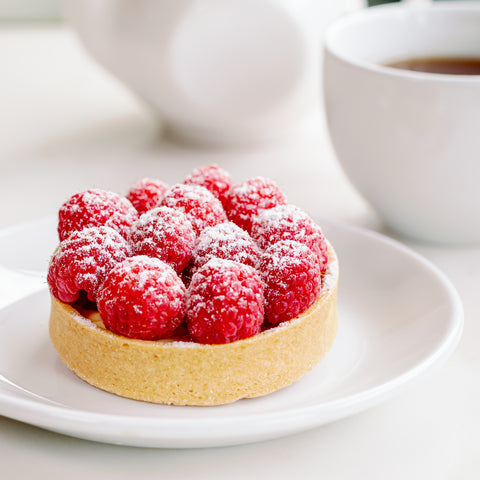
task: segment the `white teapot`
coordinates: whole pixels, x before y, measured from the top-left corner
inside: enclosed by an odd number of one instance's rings
[[[162,119],[167,129],[179,137],[203,142],[224,143],[247,143],[278,138],[302,128],[319,107],[321,35],[326,24],[342,13],[364,4],[358,0],[93,0],[68,0],[67,16],[91,54],[148,104]]]

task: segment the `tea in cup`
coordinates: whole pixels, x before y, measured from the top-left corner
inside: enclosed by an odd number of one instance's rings
[[[421,240],[440,243],[467,243],[480,241],[480,5],[475,3],[443,2],[420,7],[412,7],[400,4],[369,8],[345,17],[331,25],[325,36],[323,89],[328,128],[339,162],[352,182],[390,227],[406,236]]]

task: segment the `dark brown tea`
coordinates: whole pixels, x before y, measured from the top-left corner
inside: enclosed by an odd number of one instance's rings
[[[429,58],[412,58],[387,64],[386,66],[401,69],[421,72],[457,75],[480,75],[480,58],[463,57],[433,57]]]

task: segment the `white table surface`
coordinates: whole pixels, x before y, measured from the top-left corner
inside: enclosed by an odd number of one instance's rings
[[[335,161],[322,120],[301,138],[287,139],[281,143],[227,151],[180,145],[161,138],[159,125],[131,94],[90,59],[69,30],[54,26],[32,27],[4,27],[0,31],[0,228],[54,214],[61,203],[72,193],[92,186],[124,192],[132,182],[144,176],[159,177],[170,183],[180,181],[194,166],[214,162],[229,170],[237,181],[259,174],[276,179],[291,201],[316,217],[324,217],[383,231],[382,223],[349,184]],[[480,294],[480,247],[452,248],[424,245],[402,240],[432,261],[447,274],[460,293],[465,309],[464,334],[456,351],[446,364],[388,402],[352,417],[296,435],[262,443],[212,449],[184,450],[143,449],[100,444],[59,435],[0,416],[0,479],[103,479],[192,478],[201,479],[274,478],[278,480],[295,478],[374,479],[480,479]],[[0,305],[6,305],[15,296],[6,288],[0,290]]]

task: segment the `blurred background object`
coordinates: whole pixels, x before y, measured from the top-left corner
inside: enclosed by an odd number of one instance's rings
[[[69,0],[65,4],[65,16],[94,59],[138,96],[157,118],[161,120],[165,131],[170,137],[199,144],[240,145],[268,142],[306,131],[316,120],[320,101],[318,83],[321,37],[327,25],[342,14],[365,7],[365,0],[304,0],[300,2],[289,0],[245,0],[241,2],[220,0],[138,0],[134,3],[129,0]]]
[[[0,21],[31,21],[35,20],[46,21],[57,20],[61,18],[61,0],[0,0]]]
[[[373,6],[390,3],[397,3],[401,1],[403,0],[400,0],[367,0],[368,6]],[[430,1],[453,1],[451,0],[404,0],[403,1],[411,3],[426,3]],[[479,1],[477,0],[466,0],[469,1]],[[461,0],[452,0],[455,1],[463,1]]]
[[[0,0],[0,21],[31,21],[35,20],[44,21],[54,21],[62,19],[62,0]],[[366,0],[367,6],[372,6],[389,3],[396,3],[402,0]],[[436,1],[446,1],[444,0],[433,0]]]
[[[399,0],[368,0],[368,4],[369,6],[373,6],[388,3],[395,3],[401,1]]]

